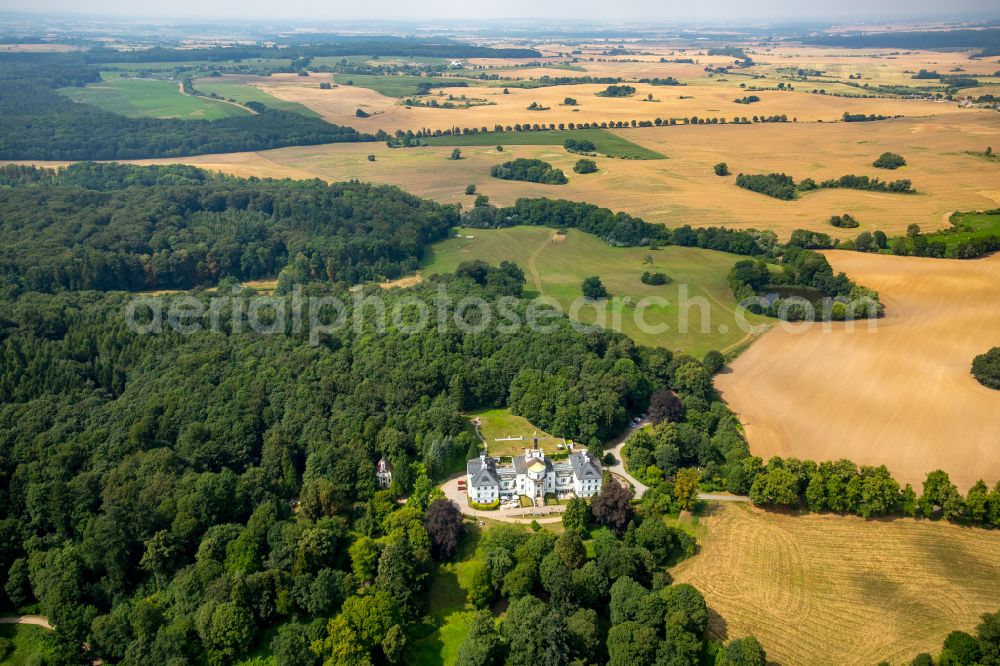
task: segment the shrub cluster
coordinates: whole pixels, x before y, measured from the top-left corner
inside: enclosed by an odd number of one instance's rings
[[[551,164],[538,159],[519,158],[492,167],[490,172],[493,177],[506,180],[513,180],[547,184],[566,184],[568,180],[562,170],[553,168]]]

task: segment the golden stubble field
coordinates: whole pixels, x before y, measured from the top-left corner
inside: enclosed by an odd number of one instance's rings
[[[655,86],[635,82],[636,93],[630,97],[600,97],[595,95],[608,86],[595,84],[575,84],[530,89],[508,88],[510,94],[503,94],[503,87],[457,87],[434,90],[440,101],[449,95],[474,97],[486,100],[491,104],[461,109],[449,109],[402,106],[397,99],[364,87],[343,85],[327,90],[319,89],[319,83],[329,79],[320,73],[306,78],[290,74],[276,74],[269,77],[247,78],[249,82],[277,98],[307,106],[329,122],[371,132],[381,129],[391,133],[397,130],[442,130],[471,127],[492,129],[495,125],[653,121],[657,118],[724,117],[730,122],[734,116],[744,117],[782,115],[804,122],[820,120],[831,121],[839,119],[844,112],[889,115],[922,116],[963,112],[956,104],[893,98],[853,99],[811,94],[804,87],[791,92],[771,90],[752,93],[738,88],[739,82],[754,83],[752,79],[732,76],[724,80],[697,79],[685,86]],[[737,104],[732,100],[754,93],[761,101],[751,104]],[[534,102],[549,110],[531,112],[526,108]],[[577,106],[562,105],[566,97],[575,98]],[[670,69],[664,66],[657,76],[672,75]],[[358,119],[356,111],[361,108],[370,116]],[[645,101],[650,93],[655,101]]]
[[[668,127],[616,130],[622,137],[667,155],[669,159],[641,161],[596,157],[600,172],[581,176],[571,171],[578,156],[567,153],[561,146],[506,146],[501,154],[493,145],[462,147],[463,160],[450,160],[451,146],[390,149],[383,143],[337,144],[159,160],[145,160],[140,163],[182,162],[241,176],[306,178],[317,177],[332,181],[351,179],[397,185],[415,194],[447,203],[471,204],[472,198],[464,195],[465,185],[473,183],[497,205],[512,204],[518,197],[551,197],[591,202],[672,227],[719,225],[772,229],[785,239],[796,228],[819,230],[836,237],[855,237],[860,231],[880,229],[889,234],[902,234],[911,222],[927,230],[947,226],[947,216],[954,210],[987,209],[1000,206],[1000,163],[967,154],[990,146],[1000,150],[1000,113],[973,111],[947,117],[859,123]],[[732,173],[786,172],[799,180],[807,176],[819,180],[854,172],[887,179],[910,178],[920,194],[904,195],[838,189],[809,192],[796,201],[782,201],[735,187],[734,176],[716,177],[711,169],[716,162],[727,162]],[[558,186],[498,180],[489,176],[490,166],[519,157],[541,158],[564,170],[571,182]],[[909,165],[894,171],[874,169],[870,163],[886,149],[904,155]],[[831,215],[849,212],[862,223],[858,229],[837,229],[827,224]]]
[[[777,325],[731,364],[731,372],[717,376],[716,386],[744,425],[752,453],[767,458],[775,455],[817,460],[850,459],[862,464],[886,465],[901,483],[910,483],[919,490],[927,472],[943,468],[963,492],[980,478],[991,485],[1000,479],[1000,392],[980,385],[969,373],[973,357],[1000,343],[1000,254],[969,261],[900,257],[839,251],[827,253],[834,269],[879,292],[887,311],[873,333],[862,323],[852,332],[843,324],[796,333]]]
[[[766,649],[769,662],[786,666],[819,664],[870,665],[885,660],[895,664],[907,663],[920,652],[937,653],[950,630],[974,631],[982,613],[1000,609],[1000,532],[906,519],[867,522],[860,518],[826,515],[793,516],[766,512],[748,505],[721,502],[711,505],[696,527],[701,551],[671,571],[676,581],[694,584],[704,595],[710,610],[710,634],[727,639],[754,634]]]

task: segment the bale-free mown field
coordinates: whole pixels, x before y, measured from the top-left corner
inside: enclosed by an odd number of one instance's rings
[[[77,102],[90,104],[111,112],[133,117],[141,117],[215,120],[233,116],[248,115],[248,111],[237,106],[220,101],[202,97],[181,94],[178,81],[114,77],[79,88],[62,88],[61,92]]]
[[[953,211],[988,210],[1000,206],[1000,162],[968,153],[1000,145],[1000,113],[975,111],[963,115],[862,123],[699,126],[617,130],[608,133],[669,157],[664,160],[624,160],[596,157],[599,173],[580,175],[571,171],[578,158],[558,145],[519,145],[522,140],[546,142],[549,133],[485,135],[490,138],[462,137],[462,160],[450,160],[451,146],[389,149],[384,143],[341,144],[287,148],[262,152],[196,156],[172,160],[243,176],[317,178],[333,181],[352,179],[397,185],[408,191],[446,203],[472,203],[463,190],[472,182],[496,204],[510,205],[520,197],[553,196],[553,186],[489,178],[490,166],[520,157],[541,159],[566,172],[570,183],[559,186],[556,196],[621,210],[670,227],[719,225],[741,228],[771,229],[786,239],[795,228],[810,229],[849,239],[861,232],[880,229],[891,236],[904,234],[909,223],[918,223],[925,232],[951,227],[948,218]],[[799,180],[809,177],[819,180],[850,174],[910,179],[918,194],[908,195],[839,189],[808,192],[795,201],[783,201],[735,187],[735,173],[767,173],[785,172]],[[908,165],[887,174],[870,164],[886,150],[903,155]],[[831,216],[849,213],[861,223],[857,229],[838,229],[827,224]],[[733,176],[715,176],[713,165],[726,161]]]
[[[870,332],[867,323],[832,325],[828,331],[818,325],[802,332],[794,326],[777,325],[730,365],[733,372],[716,376],[716,387],[744,424],[752,453],[766,459],[775,455],[817,460],[849,459],[861,464],[886,465],[900,483],[911,483],[918,491],[927,472],[943,468],[963,492],[981,478],[991,485],[1000,479],[1000,392],[982,386],[969,372],[973,358],[1000,343],[1000,254],[968,261],[877,255],[839,251],[827,254],[834,269],[879,292],[887,313]]]
[[[937,653],[948,633],[956,629],[973,632],[981,614],[1000,609],[1000,580],[996,569],[1000,556],[1000,533],[994,530],[972,529],[945,523],[907,519],[868,521],[855,517],[813,514],[800,516],[766,512],[746,504],[723,502],[709,504],[695,526],[700,548],[698,554],[671,570],[677,582],[692,583],[703,593],[710,609],[710,632],[718,638],[729,639],[753,634],[762,642],[770,663],[800,666],[826,664],[869,665],[885,660],[893,664],[906,664],[920,652]]]
[[[731,351],[753,340],[765,319],[748,314],[746,321],[753,331],[742,325],[735,315],[736,304],[726,280],[729,270],[740,257],[715,251],[670,246],[657,250],[645,248],[613,248],[595,236],[572,229],[564,236],[542,227],[516,227],[502,230],[460,229],[459,236],[433,246],[421,271],[423,275],[453,272],[461,262],[476,259],[497,263],[504,260],[516,262],[524,271],[527,279],[526,290],[551,299],[578,321],[621,331],[641,344],[679,350],[700,357],[710,350]],[[580,283],[588,276],[599,276],[611,296],[607,300],[583,302]],[[639,278],[646,271],[664,272],[674,280],[669,285],[653,286],[642,283]]]

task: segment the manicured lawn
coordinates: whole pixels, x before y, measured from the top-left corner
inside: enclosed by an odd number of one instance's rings
[[[938,241],[943,242],[949,247],[970,239],[991,236],[1000,236],[1000,214],[974,213],[962,213],[955,217],[955,227],[927,235],[928,242]]]
[[[521,145],[562,145],[567,139],[588,140],[594,143],[598,153],[613,157],[627,157],[646,160],[665,159],[665,155],[638,145],[622,137],[602,129],[584,129],[580,130],[551,130],[524,132],[483,133],[467,135],[454,135],[430,137],[423,140],[429,145],[452,146]]]
[[[615,249],[593,235],[571,228],[565,237],[555,237],[551,229],[539,227],[516,227],[498,230],[463,229],[460,236],[438,243],[428,250],[422,275],[453,272],[462,261],[480,259],[496,264],[503,260],[514,261],[524,270],[527,279],[526,290],[555,300],[561,309],[583,323],[597,324],[623,332],[640,344],[678,350],[700,357],[710,350],[734,350],[754,339],[756,332],[745,331],[735,312],[736,304],[726,279],[738,256],[709,250],[672,246],[657,250],[640,247]],[[585,277],[598,275],[612,297],[607,300],[577,304],[578,310],[574,313],[570,307],[582,297],[581,284]],[[655,286],[643,284],[640,279],[643,271],[662,271],[674,279],[669,285]],[[764,323],[766,318],[747,314],[746,322],[752,325]],[[647,297],[666,300],[642,303]]]
[[[48,641],[52,633],[42,627],[27,625],[6,625],[0,625],[0,638],[11,642],[11,648],[5,653],[0,653],[0,666],[26,666],[44,663],[49,663],[53,656],[53,651]]]
[[[249,114],[236,106],[200,97],[183,95],[179,90],[179,82],[156,79],[140,79],[116,77],[82,87],[62,88],[61,92],[77,102],[91,104],[107,111],[133,117],[196,119],[213,120]]]
[[[477,611],[465,601],[475,568],[481,557],[477,550],[480,533],[476,523],[466,522],[467,533],[454,562],[435,565],[429,584],[429,612],[434,624],[423,626],[427,633],[414,641],[407,652],[406,663],[415,666],[454,664],[457,659],[458,650]]]
[[[507,409],[487,409],[468,413],[470,418],[477,417],[481,419],[480,434],[487,444],[489,454],[493,456],[507,456],[520,454],[524,448],[532,445],[532,437],[537,434],[540,446],[548,453],[556,452],[556,445],[563,442],[561,438],[555,438],[538,428],[522,417],[514,415]],[[524,437],[524,440],[502,441],[496,440],[510,437]]]
[[[239,103],[244,104],[248,102],[259,102],[271,108],[294,112],[310,117],[320,117],[317,113],[302,104],[279,99],[256,87],[235,79],[226,79],[215,77],[208,77],[195,80],[194,85],[196,90],[206,93],[214,93],[225,99],[232,99]]]

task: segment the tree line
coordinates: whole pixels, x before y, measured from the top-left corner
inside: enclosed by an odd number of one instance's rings
[[[257,113],[214,120],[189,120],[127,117],[71,100],[53,88],[99,80],[99,71],[61,63],[33,62],[29,65],[0,59],[0,111],[5,123],[0,124],[0,159],[106,160],[185,156],[198,154],[262,150],[294,145],[311,145],[334,142],[384,140],[385,134],[363,134],[352,128],[334,125],[317,118],[270,108],[258,102],[246,103]]]
[[[146,167],[112,164],[80,163],[58,170],[14,166],[0,167],[0,205],[4,210],[0,230],[13,240],[0,249],[0,279],[20,289],[49,292],[61,289],[136,290],[182,288],[214,284],[226,276],[244,280],[274,276],[296,259],[291,276],[301,281],[316,280],[353,282],[396,277],[415,270],[427,244],[444,238],[459,219],[457,209],[417,198],[392,187],[345,183],[330,185],[318,180],[301,181],[235,178],[180,165]]]

